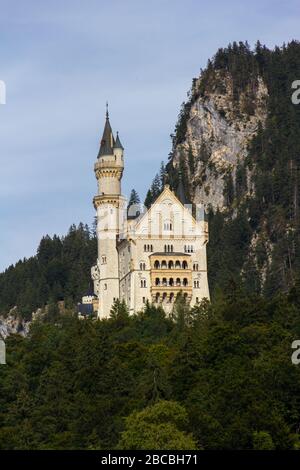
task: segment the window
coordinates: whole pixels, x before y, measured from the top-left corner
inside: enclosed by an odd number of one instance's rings
[[[104,290],[107,290],[107,284],[105,282],[104,286]]]
[[[141,288],[145,288],[146,286],[146,281],[147,280],[143,279],[141,281]]]
[[[199,267],[198,263],[194,263],[193,265],[193,269],[194,271],[198,271],[199,269]]]
[[[140,270],[145,270],[146,268],[146,264],[143,262],[141,262],[140,265]]]
[[[157,259],[154,263],[154,267],[155,269],[159,269],[160,268],[160,264],[158,260]]]
[[[172,222],[170,221],[165,221],[164,224],[164,231],[172,231],[173,229]]]
[[[146,302],[146,298],[144,297],[143,296],[142,300],[145,305]]]
[[[194,282],[194,288],[199,288],[199,282],[200,281],[196,280]]]
[[[101,262],[102,264],[106,264],[107,260],[106,261],[106,257],[104,254],[101,258]]]

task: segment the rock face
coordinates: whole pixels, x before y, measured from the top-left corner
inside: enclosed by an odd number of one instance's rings
[[[24,337],[28,335],[29,331],[30,323],[29,321],[22,320],[15,315],[13,311],[12,310],[7,317],[0,316],[0,336],[4,339],[8,337],[9,335],[14,334],[19,334]]]
[[[189,169],[189,180],[192,190],[192,199],[194,203],[210,204],[214,209],[218,208],[222,210],[226,205],[226,201],[224,197],[224,187],[226,175],[231,174],[234,181],[238,163],[244,161],[247,155],[247,149],[249,142],[256,133],[259,123],[264,126],[267,114],[267,106],[268,90],[262,78],[258,77],[255,84],[251,83],[251,90],[245,89],[240,95],[238,100],[234,99],[232,81],[231,76],[227,73],[218,76],[218,71],[214,79],[214,86],[212,90],[206,91],[194,99],[190,109],[186,125],[185,139],[173,149],[172,165],[177,169],[181,158],[184,158]],[[192,94],[196,95],[203,79],[201,76],[194,84]],[[191,156],[193,161],[193,169],[191,170],[189,163]],[[251,92],[251,101],[249,101],[249,92]],[[250,181],[249,174],[247,180]]]

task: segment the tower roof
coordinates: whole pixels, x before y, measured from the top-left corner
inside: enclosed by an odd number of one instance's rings
[[[105,124],[102,138],[100,143],[100,147],[98,155],[98,159],[100,156],[107,155],[112,155],[113,153],[113,148],[115,144],[115,142],[113,134],[109,120],[109,116],[108,109],[106,111],[106,120]]]
[[[121,143],[118,132],[117,133],[116,140],[114,145],[113,148],[118,148],[124,150],[124,149]]]

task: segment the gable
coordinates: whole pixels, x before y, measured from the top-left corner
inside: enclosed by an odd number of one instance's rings
[[[143,237],[146,236],[150,236],[155,237],[161,235],[167,238],[173,235],[177,237],[188,236],[192,236],[195,234],[196,222],[191,213],[191,206],[190,209],[184,206],[170,189],[167,186],[157,199],[139,220],[135,227],[135,235]]]

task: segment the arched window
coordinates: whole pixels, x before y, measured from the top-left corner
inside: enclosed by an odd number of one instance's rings
[[[170,260],[168,264],[168,268],[171,269],[175,268],[174,267],[174,264],[172,260]]]
[[[162,298],[164,301],[167,297],[167,293],[165,291],[162,296]]]
[[[160,280],[161,279],[157,278],[155,280],[155,285],[158,286],[160,285]]]
[[[181,281],[180,278],[177,278],[176,281],[176,285],[177,287],[181,285]]]
[[[174,299],[174,293],[170,293],[170,301],[171,303]]]
[[[162,269],[166,269],[167,268],[167,264],[165,260],[163,260],[161,264]]]
[[[168,220],[169,221],[165,221],[164,224],[164,231],[172,231],[173,229],[172,222]]]
[[[158,293],[156,293],[156,295],[155,299],[156,303],[158,303],[160,298],[160,294]]]
[[[182,264],[182,268],[185,269],[187,269],[187,262],[184,260]]]
[[[181,267],[181,264],[179,260],[176,260],[175,264],[175,268],[178,269],[182,268]]]
[[[165,278],[162,279],[162,284],[163,286],[167,286],[167,279]]]
[[[101,262],[102,264],[106,264],[107,260],[106,261],[106,257],[104,254],[101,258]]]
[[[174,284],[174,280],[175,279],[171,278],[169,280],[169,286],[173,286]]]
[[[183,285],[186,286],[188,285],[188,281],[187,278],[184,278],[183,281]]]
[[[157,259],[154,263],[154,267],[155,269],[159,269],[160,268],[160,264],[158,260]]]

